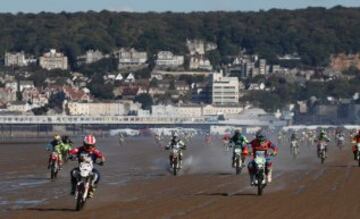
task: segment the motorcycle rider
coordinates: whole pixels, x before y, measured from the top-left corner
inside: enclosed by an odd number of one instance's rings
[[[211,144],[212,140],[212,138],[210,132],[207,132],[205,135],[205,143],[207,144]]]
[[[290,146],[292,150],[293,148],[291,147],[297,147],[298,145],[298,140],[297,136],[295,132],[293,132],[290,138]]]
[[[52,141],[49,143],[48,150],[50,150],[53,154],[54,152],[56,153],[58,158],[58,163],[60,169],[63,163],[63,155],[67,153],[68,151],[65,145],[63,144],[61,136],[57,134],[55,134]],[[52,158],[51,153],[48,160],[48,170],[51,166],[51,162]]]
[[[318,142],[317,147],[317,154],[320,159],[320,144],[323,142],[327,143],[330,142],[330,138],[327,135],[325,131],[326,130],[321,130],[319,135],[317,139],[316,140],[317,144]],[[326,156],[327,158],[327,144],[325,144],[325,148]]]
[[[344,142],[345,136],[341,129],[336,129],[335,136],[335,140],[336,138],[337,144],[338,146],[343,144]]]
[[[69,153],[73,156],[77,158],[80,163],[81,161],[82,156],[90,156],[93,161],[95,164],[97,159],[101,160],[98,164],[102,166],[102,164],[103,166],[105,161],[105,157],[100,150],[97,149],[95,145],[96,145],[96,138],[92,135],[91,134],[85,136],[83,142],[83,146],[78,147],[71,150],[70,151]],[[89,190],[89,196],[91,199],[94,195],[95,190],[98,183],[100,179],[100,174],[98,170],[94,168],[93,168],[92,172],[92,176],[91,187]],[[75,193],[77,181],[79,177],[80,172],[78,167],[71,170],[70,174],[71,178],[71,194],[74,195]]]
[[[296,133],[294,133],[296,132],[292,133],[291,138],[290,136],[290,141],[298,141]]]
[[[183,150],[186,150],[186,146],[184,142],[181,140],[176,132],[173,132],[172,135],[172,137],[169,144],[165,147],[165,150],[169,150],[172,149],[178,144],[180,145],[179,156],[179,165],[180,169],[182,168]],[[172,154],[170,154],[169,157],[170,165],[172,162]]]
[[[232,167],[235,167],[235,158],[236,154],[235,153],[235,149],[240,148],[242,151],[241,157],[242,163],[244,166],[245,159],[248,154],[248,150],[246,145],[249,143],[249,142],[245,136],[241,134],[239,130],[235,130],[233,137],[230,140],[230,147],[233,147],[232,163]]]
[[[275,156],[276,156],[278,152],[278,147],[269,140],[267,140],[265,135],[260,132],[256,133],[256,138],[249,143],[252,149],[253,160],[249,162],[248,168],[250,176],[251,185],[252,185],[256,184],[255,179],[255,161],[254,161],[256,154],[257,151],[265,151],[265,154],[268,159],[270,155]],[[272,182],[272,163],[269,158],[268,160],[267,158],[266,164],[266,168],[265,173],[267,176],[267,182],[270,183]],[[267,152],[271,149],[272,153]]]
[[[357,160],[357,152],[358,152],[357,148],[357,144],[359,144],[360,142],[360,130],[359,129],[357,135],[355,135],[352,140],[353,145],[354,144],[352,148],[352,149],[354,156],[354,160]]]
[[[67,159],[69,151],[72,149],[72,145],[73,143],[69,136],[65,135],[63,136],[62,137],[62,157],[65,161]]]
[[[225,133],[222,140],[223,140],[224,147],[225,151],[228,151],[229,149],[229,145],[231,138],[230,133]]]

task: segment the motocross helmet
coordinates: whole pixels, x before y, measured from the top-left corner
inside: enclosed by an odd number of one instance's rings
[[[240,135],[240,130],[236,129],[234,133],[235,136],[236,134],[236,136]]]
[[[61,136],[57,134],[55,134],[53,138],[53,141],[56,145],[61,143],[62,141]]]
[[[61,141],[61,136],[57,134],[55,134],[53,138],[53,139],[57,141]]]
[[[91,135],[86,135],[84,138],[83,142],[85,149],[89,150],[93,147],[94,147],[96,143],[96,139],[93,135],[89,134]]]
[[[256,135],[256,139],[260,141],[260,142],[264,142],[266,140],[266,136],[260,132],[259,131]]]
[[[66,144],[71,144],[72,142],[69,137],[69,136],[66,135],[62,137],[62,142]]]

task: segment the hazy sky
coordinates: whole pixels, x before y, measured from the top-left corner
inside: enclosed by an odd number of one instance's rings
[[[52,12],[67,11],[82,11],[93,10],[97,11],[105,9],[115,11],[134,11],[138,12],[151,11],[174,11],[179,12],[225,10],[230,11],[239,10],[244,11],[264,9],[265,10],[272,8],[286,8],[288,9],[303,8],[310,6],[315,6],[332,7],[336,5],[351,6],[360,7],[360,0],[0,0],[0,12],[10,12],[15,13],[20,11],[25,12],[54,11]]]

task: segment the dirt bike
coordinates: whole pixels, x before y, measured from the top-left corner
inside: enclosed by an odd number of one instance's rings
[[[80,158],[81,162],[79,162],[79,175],[80,177],[77,182],[76,187],[75,194],[76,206],[76,210],[79,211],[83,209],[85,205],[88,198],[89,191],[91,187],[91,181],[93,176],[92,173],[94,166],[92,158],[88,156],[87,156]]]
[[[321,164],[323,164],[326,158],[326,143],[324,142],[320,142],[318,146],[319,148],[319,157],[321,161]]]
[[[50,177],[53,181],[56,177],[57,179],[58,172],[60,171],[59,156],[57,152],[52,152],[50,155],[50,162],[49,166],[50,172]]]
[[[341,151],[343,149],[344,145],[344,140],[345,142],[344,136],[339,136],[341,137],[337,137],[337,146]]]
[[[360,167],[360,143],[357,143],[356,147],[357,149],[357,159],[359,167]]]
[[[294,141],[291,141],[290,147],[291,149],[291,153],[294,159],[295,159],[297,158],[299,153],[299,149],[298,142],[293,140]]]
[[[242,151],[240,148],[235,148],[234,151],[234,159],[233,161],[236,172],[236,175],[239,175],[241,173],[242,169],[242,165],[243,165],[241,157]]]
[[[266,186],[267,185],[266,166],[266,155],[265,151],[257,151],[255,154],[254,165],[255,163],[255,186],[257,186],[257,195],[261,196],[263,194],[263,190]]]
[[[170,166],[172,169],[173,175],[176,176],[181,168],[181,162],[180,158],[181,150],[186,148],[185,147],[185,146],[180,143],[176,143],[171,149],[170,156]]]
[[[171,156],[171,161],[170,165],[173,171],[173,175],[176,176],[178,174],[178,170],[180,170],[180,163],[179,165],[180,159],[179,160],[180,155],[180,151],[179,149],[174,147],[171,151],[170,158]]]

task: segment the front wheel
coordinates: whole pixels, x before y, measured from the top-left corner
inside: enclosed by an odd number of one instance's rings
[[[257,191],[257,195],[260,196],[263,194],[263,189],[264,187],[262,183],[263,179],[263,177],[261,176],[258,177]]]
[[[51,178],[52,180],[56,178],[58,173],[58,169],[57,165],[53,163],[51,166]]]
[[[76,202],[76,211],[79,211],[83,209],[85,204],[85,200],[83,200],[84,189],[84,185],[83,184],[79,186],[78,191]]]
[[[176,176],[177,175],[178,161],[179,160],[175,159],[173,161],[173,175]]]
[[[82,198],[82,196],[78,196],[76,206],[76,211],[78,211],[82,210],[85,204],[85,203]]]
[[[240,163],[240,159],[238,158],[237,158],[235,163],[236,171],[236,175],[237,175],[241,174],[242,168]]]

